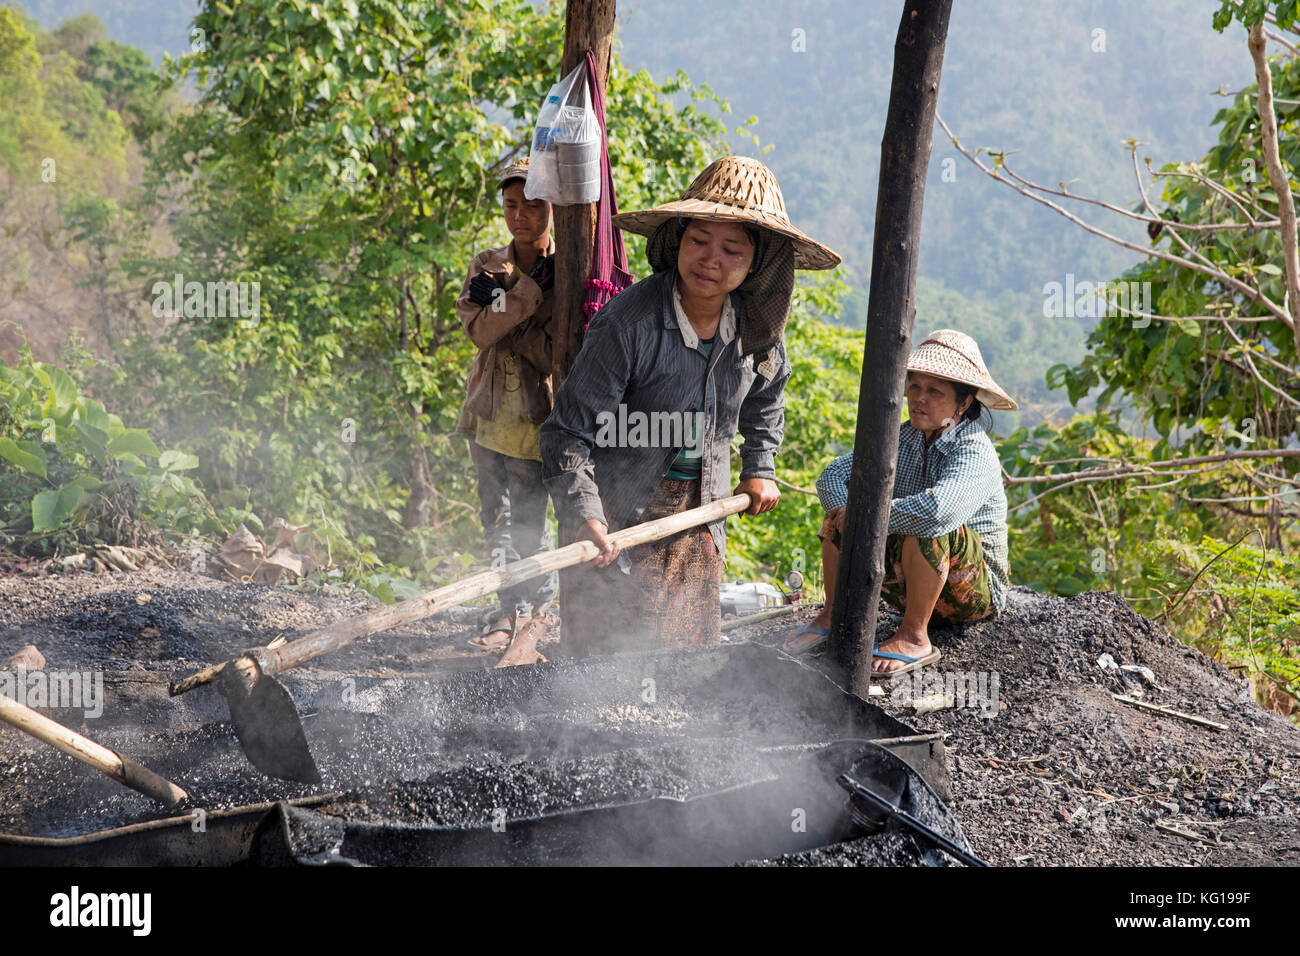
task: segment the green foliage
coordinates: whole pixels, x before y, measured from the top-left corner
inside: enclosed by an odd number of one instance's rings
[[[1123,400],[1130,400],[1163,439],[1157,448],[1175,447],[1188,452],[1206,450],[1227,427],[1231,447],[1243,447],[1243,435],[1253,431],[1262,446],[1276,446],[1297,430],[1297,409],[1281,399],[1281,393],[1295,393],[1299,363],[1293,334],[1283,321],[1227,284],[1153,256],[1127,270],[1121,280],[1151,283],[1148,311],[1169,316],[1257,317],[1264,320],[1230,327],[1214,321],[1151,322],[1144,328],[1123,314],[1102,319],[1088,339],[1089,354],[1077,366],[1055,368],[1048,379],[1067,386],[1072,401],[1099,387],[1098,408]],[[1259,161],[1261,145],[1254,100],[1247,90],[1214,118],[1220,129],[1219,141],[1200,163],[1169,164],[1160,170],[1165,184],[1159,207],[1166,217],[1190,224],[1248,223],[1245,208],[1257,209],[1256,220],[1276,218],[1278,202]],[[1229,275],[1259,280],[1263,293],[1276,303],[1284,303],[1283,254],[1278,230],[1255,227],[1229,231],[1185,233],[1193,249]],[[1278,105],[1282,161],[1290,171],[1300,165],[1300,106]],[[1273,64],[1273,85],[1280,101],[1300,98],[1300,63],[1293,60]],[[1152,243],[1186,258],[1186,253],[1166,233]]]
[[[1169,488],[1154,490],[1132,482],[1093,482],[1047,493],[1057,479],[1052,476],[1151,457],[1152,443],[1128,435],[1115,414],[1098,412],[1059,426],[1022,427],[995,443],[1004,469],[1014,478],[1034,477],[1040,480],[1010,486],[1008,527],[1013,580],[1039,590],[1068,595],[1102,587],[1127,595],[1141,593],[1152,569],[1139,546],[1154,539],[1187,534],[1199,539],[1206,515]]]
[[[196,456],[177,449],[160,450],[144,429],[126,427],[120,417],[80,390],[66,370],[34,361],[28,351],[14,368],[0,361],[0,456],[8,465],[0,471],[0,529],[19,544],[19,549],[43,554],[74,542],[123,543],[122,519],[154,521],[179,532],[217,531],[222,526],[188,473],[200,464]]]
[[[838,315],[845,286],[837,272],[801,274],[786,331],[786,347],[793,371],[785,392],[785,435],[776,461],[778,478],[812,492],[817,476],[830,460],[853,449],[863,349],[863,336],[825,321]],[[736,516],[728,520],[728,576],[737,577],[781,576],[794,566],[807,576],[820,570],[820,547],[815,534],[824,518],[817,498],[782,486],[779,507],[757,519]],[[735,456],[735,481],[739,481],[739,458]]]
[[[1295,22],[1300,4],[1295,0],[1282,0],[1278,3],[1271,0],[1223,0],[1221,7],[1214,14],[1213,25],[1216,30],[1221,32],[1235,19],[1248,28],[1264,22],[1265,15],[1271,12],[1274,16],[1278,27],[1286,31]]]
[[[1273,699],[1283,713],[1295,711],[1300,700],[1300,567],[1293,558],[1246,543],[1250,535],[1241,535],[1232,543],[1209,536],[1199,541],[1157,540],[1145,547],[1153,560],[1148,584],[1155,602],[1166,624],[1181,637],[1217,659],[1242,667],[1255,681],[1264,697]]]

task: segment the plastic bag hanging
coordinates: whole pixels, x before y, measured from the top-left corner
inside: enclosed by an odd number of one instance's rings
[[[597,202],[601,194],[601,127],[591,103],[585,76],[587,68],[585,63],[578,66],[552,87],[544,103],[534,130],[525,195],[526,199],[541,199],[557,205],[589,204]]]

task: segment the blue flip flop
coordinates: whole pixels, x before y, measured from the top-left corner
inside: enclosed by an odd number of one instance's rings
[[[803,654],[821,646],[829,638],[829,629],[810,626],[806,626],[784,641],[781,648],[788,653]],[[804,634],[817,634],[819,638],[799,651],[793,651],[788,647],[789,643]]]
[[[873,657],[885,658],[904,662],[904,667],[883,673],[873,671],[871,677],[879,679],[888,680],[903,674],[916,670],[940,660],[942,655],[938,649],[932,649],[931,653],[922,657],[915,657],[892,652],[885,652],[879,651],[879,644],[873,647]]]

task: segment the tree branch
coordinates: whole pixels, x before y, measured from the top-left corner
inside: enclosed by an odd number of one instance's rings
[[[1267,217],[1267,211],[1255,201],[1238,195],[1200,173],[1175,170],[1153,171],[1153,178],[1188,178],[1221,195],[1238,208],[1247,219],[1246,228],[1276,228],[1280,226],[1280,220],[1266,218],[1262,221],[1255,220],[1252,214],[1245,206],[1243,200],[1247,201],[1262,216]]]
[[[1109,469],[1087,469],[1074,472],[1062,473],[1038,477],[1030,476],[1012,477],[1009,484],[1031,483],[1091,476],[1123,476],[1139,469],[1183,468],[1189,466],[1247,459],[1300,458],[1300,449],[1249,449],[1229,452],[1214,455],[1152,461],[1140,465],[1126,465]]]
[[[1211,277],[1265,308],[1300,337],[1296,324],[1289,313],[1258,290],[1218,269],[1212,268],[1154,247],[1143,247],[1090,224],[1054,202],[1038,195],[1032,190],[1009,180],[983,164],[973,153],[964,148],[940,116],[936,113],[936,119],[959,152],[986,174],[1032,200],[1048,207],[1086,231],[1146,257],[1158,258],[1176,265]],[[999,158],[999,169],[1005,169],[1005,163]]]

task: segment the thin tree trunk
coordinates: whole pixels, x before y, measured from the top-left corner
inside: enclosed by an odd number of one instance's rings
[[[559,387],[576,354],[577,335],[584,323],[585,317],[582,306],[585,295],[585,282],[589,273],[595,232],[596,204],[554,206],[556,252],[553,309],[555,320],[554,344],[555,388]],[[591,50],[596,58],[597,80],[603,88],[607,85],[616,11],[616,0],[567,0],[565,38],[561,77],[585,61],[586,50]]]
[[[853,465],[850,476],[830,634],[838,661],[852,668],[851,691],[866,700],[871,678],[872,654],[897,453],[901,398],[915,308],[916,270],[924,192],[944,50],[952,0],[906,0],[897,35],[890,100],[882,142],[865,347]]]
[[[408,286],[405,279],[402,284],[401,293],[399,297],[399,314],[400,322],[399,345],[399,350],[404,353],[407,349],[409,340],[409,330],[406,298]]]
[[[423,430],[416,421],[413,426],[416,436],[411,455],[411,477],[410,492],[405,515],[404,526],[409,529],[425,526],[428,522],[427,511],[430,500],[434,497],[434,488],[429,466],[427,452],[423,444]]]
[[[1263,155],[1271,185],[1278,198],[1278,213],[1280,222],[1287,294],[1287,309],[1298,356],[1300,356],[1300,321],[1295,320],[1300,313],[1300,252],[1297,248],[1297,219],[1293,197],[1288,178],[1282,166],[1279,153],[1279,140],[1270,72],[1265,53],[1265,40],[1262,23],[1249,28],[1248,45],[1254,64],[1259,95],[1258,103]]]

